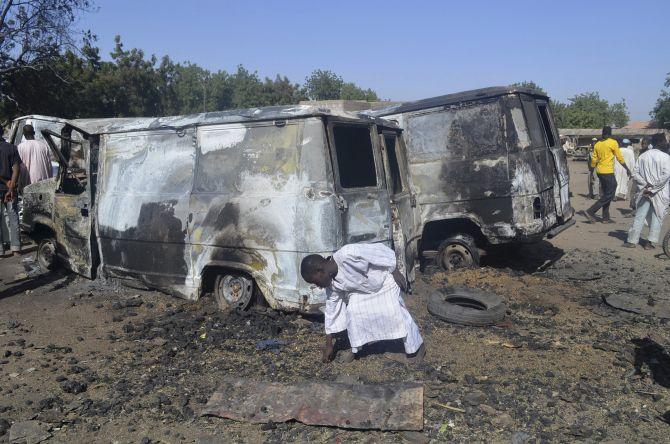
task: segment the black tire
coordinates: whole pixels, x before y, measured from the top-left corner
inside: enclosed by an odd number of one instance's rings
[[[506,313],[506,306],[503,300],[498,295],[464,287],[448,287],[445,291],[432,293],[429,297],[428,311],[438,318],[448,322],[465,325],[482,326],[494,324],[502,320]]]
[[[479,252],[473,237],[469,235],[460,233],[451,236],[445,240],[440,244],[436,258],[436,264],[445,271],[450,271],[462,268],[478,268],[480,259]]]
[[[251,305],[254,293],[254,281],[249,277],[240,273],[228,272],[224,272],[216,276],[214,290],[214,294],[217,304],[221,310],[228,310],[232,309],[245,310]]]
[[[663,240],[662,246],[663,248],[664,253],[670,258],[670,230],[668,230]]]
[[[48,271],[53,270],[57,268],[58,260],[56,254],[56,241],[52,238],[44,238],[39,242],[37,250],[37,262],[40,267],[43,271]]]

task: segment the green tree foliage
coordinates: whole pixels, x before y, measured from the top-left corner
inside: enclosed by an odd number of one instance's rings
[[[379,97],[377,96],[376,92],[371,89],[363,89],[351,82],[345,82],[342,86],[340,93],[340,99],[347,100],[356,100],[375,101],[379,101]]]
[[[662,90],[653,109],[650,114],[653,119],[654,126],[661,128],[670,129],[670,93],[666,90]],[[664,85],[666,88],[670,88],[670,73],[667,74]]]
[[[312,100],[355,100],[378,101],[380,97],[371,89],[364,89],[351,82],[346,82],[338,75],[328,70],[322,70],[318,69],[313,71],[305,80],[305,92],[308,98]]]
[[[304,86],[291,82],[285,75],[261,79],[258,74],[240,65],[233,74],[222,70],[213,72],[192,63],[177,63],[166,56],[159,60],[154,56],[147,56],[141,49],[126,49],[117,35],[110,61],[101,60],[99,49],[86,42],[78,51],[69,50],[53,55],[48,66],[37,66],[31,69],[11,71],[2,77],[2,88],[12,92],[11,97],[0,97],[0,120],[8,121],[19,115],[32,114],[52,115],[65,118],[151,116],[186,114],[249,107],[293,104],[311,97],[345,99],[378,100],[376,93],[369,89],[364,90],[353,83],[342,81],[340,77],[328,71],[315,70]]]
[[[528,88],[537,90],[546,95],[547,93],[544,89],[534,82],[532,81],[523,81],[521,82],[514,83],[510,86],[517,87]]]
[[[629,116],[625,100],[611,104],[606,100],[600,97],[598,92],[586,92],[568,99],[568,103],[563,103],[559,101],[550,100],[550,105],[556,125],[560,128],[600,128],[605,125],[613,125],[617,127],[623,127],[629,122]],[[545,90],[533,81],[525,81],[512,84],[512,86],[536,89],[544,94],[547,94]],[[666,86],[670,86],[670,82],[666,81]]]
[[[344,82],[342,78],[331,71],[318,69],[312,72],[305,80],[305,86],[308,98],[312,100],[330,100],[339,99]]]
[[[571,98],[565,108],[562,119],[562,124],[564,127],[579,128],[600,128],[605,125],[612,125],[618,127],[624,126],[628,123],[629,117],[626,105],[624,100],[611,104],[606,100],[600,97],[597,92],[587,92],[575,96]]]

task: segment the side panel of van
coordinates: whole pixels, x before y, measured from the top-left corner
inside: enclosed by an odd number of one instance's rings
[[[177,131],[166,129],[160,130],[103,135],[101,142],[101,170],[99,175],[97,213],[97,229],[99,248],[103,270],[106,275],[119,278],[133,277],[149,285],[189,296],[194,285],[190,278],[191,262],[191,252],[188,244],[189,200],[192,186],[195,160],[194,129]]]
[[[309,253],[330,254],[340,246],[342,233],[327,155],[324,124],[321,118],[203,126],[197,129],[197,161],[194,186],[190,207],[192,218],[189,235],[193,248],[194,275],[199,276],[205,268],[213,266],[237,269],[253,276],[268,302],[274,307],[293,309],[323,302],[323,292],[311,287],[301,279],[299,269],[302,258]]]
[[[508,159],[503,124],[503,113],[497,99],[486,102],[449,107],[442,107],[408,113],[402,116],[405,139],[409,157],[410,169],[421,211],[423,223],[453,217],[459,214],[475,220],[485,219],[488,224],[511,221],[512,209],[509,197],[511,192],[508,171]]]

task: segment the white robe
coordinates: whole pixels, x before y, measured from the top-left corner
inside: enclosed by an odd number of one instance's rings
[[[628,195],[629,185],[629,177],[624,167],[616,160],[614,164],[616,182],[617,180],[616,196],[621,198],[626,199]],[[626,165],[632,170],[635,164],[635,155],[633,149],[629,147],[621,147],[620,151],[624,160]]]
[[[405,352],[411,354],[417,351],[423,342],[417,326],[406,308],[400,293],[400,289],[391,274],[396,268],[396,257],[394,251],[381,244],[351,244],[343,247],[332,256],[338,267],[338,272],[327,291],[325,311],[325,328],[327,335],[346,330],[354,353],[365,344],[383,340],[404,339]]]
[[[643,196],[643,191],[647,184],[651,185],[652,196],[648,196],[653,206],[656,216],[661,220],[665,217],[670,201],[670,155],[666,154],[658,149],[649,149],[639,157],[633,173],[633,177],[638,187],[638,192],[636,198],[636,206]]]

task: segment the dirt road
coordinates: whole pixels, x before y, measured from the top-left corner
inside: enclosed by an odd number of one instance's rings
[[[374,352],[349,364],[320,364],[323,325],[319,321],[285,313],[219,313],[209,297],[192,304],[159,293],[138,291],[60,273],[32,277],[20,259],[1,259],[0,270],[0,442],[9,442],[8,428],[13,422],[35,420],[52,442],[428,442],[470,442],[474,441],[557,442],[620,440],[624,442],[666,442],[670,412],[670,364],[666,321],[615,310],[601,302],[604,295],[624,291],[651,304],[670,299],[670,262],[658,252],[623,249],[622,237],[631,222],[622,203],[614,204],[615,225],[587,224],[578,216],[578,224],[551,241],[485,258],[483,269],[458,272],[448,276],[450,284],[465,284],[497,292],[508,301],[508,319],[494,328],[463,327],[439,321],[426,312],[426,297],[447,283],[445,274],[430,272],[421,276],[407,302],[429,346],[425,363],[410,367]],[[418,380],[425,385],[425,427],[422,433],[393,433],[352,431],[291,423],[256,425],[198,415],[224,374],[256,379],[295,382],[313,380],[361,383]],[[578,209],[587,207],[585,163],[572,163],[573,206]],[[256,349],[258,340],[278,338],[287,343],[276,352]],[[465,412],[450,411],[445,405],[457,407]]]

